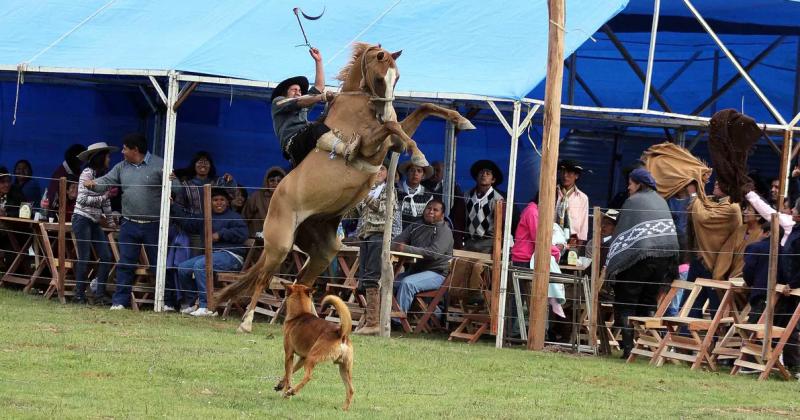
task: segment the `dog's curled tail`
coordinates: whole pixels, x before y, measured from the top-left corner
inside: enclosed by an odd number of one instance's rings
[[[343,338],[349,335],[352,329],[352,320],[350,312],[346,304],[338,296],[332,295],[326,295],[322,301],[322,306],[329,304],[335,307],[336,310],[339,315],[340,323],[340,331],[339,335]]]

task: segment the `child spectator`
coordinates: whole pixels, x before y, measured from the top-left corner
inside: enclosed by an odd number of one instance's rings
[[[212,193],[212,237],[213,245],[212,263],[214,271],[237,271],[242,268],[245,252],[244,243],[248,237],[247,227],[239,214],[230,209],[230,197],[224,188],[213,188]],[[178,279],[182,289],[189,292],[184,294],[182,313],[187,313],[193,316],[209,316],[215,314],[207,309],[206,282],[206,260],[205,255],[200,255],[180,263],[178,271]],[[186,230],[193,233],[203,232],[203,219],[184,218],[181,222]],[[195,311],[192,305],[197,298],[199,305]],[[183,211],[179,207],[175,207],[176,212]],[[194,275],[194,281],[192,285],[192,275]]]

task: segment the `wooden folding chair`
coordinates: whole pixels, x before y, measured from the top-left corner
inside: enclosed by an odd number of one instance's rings
[[[149,273],[150,263],[143,245],[140,250],[140,261],[139,265],[134,272],[134,279],[131,288],[131,308],[136,311],[139,311],[142,305],[155,305],[155,280],[153,275]]]
[[[469,303],[461,301],[457,304],[460,308],[462,312],[461,317],[461,321],[453,332],[452,331],[447,341],[464,340],[471,344],[476,343],[482,335],[491,332],[491,319],[490,308],[492,296],[490,288],[491,280],[491,270],[484,270],[481,276],[480,293],[483,298],[482,302]]]
[[[785,327],[772,326],[769,347],[766,359],[762,352],[764,343],[766,327],[763,313],[759,323],[751,324],[738,323],[733,326],[743,338],[742,342],[741,351],[731,371],[731,375],[737,375],[743,366],[761,372],[758,380],[766,380],[774,369],[785,379],[792,379],[792,374],[785,367],[780,360],[783,349],[794,331],[800,317],[800,304],[794,310],[790,319]],[[778,285],[775,292],[777,298],[772,301],[777,302],[783,295],[780,291],[782,285]],[[800,289],[793,289],[788,295],[800,298]],[[754,358],[754,362],[744,360],[749,357]],[[772,343],[775,338],[779,339],[773,347]]]
[[[712,370],[717,371],[716,364],[711,358],[716,335],[721,325],[731,325],[743,322],[739,317],[740,311],[736,310],[734,294],[746,290],[743,284],[735,284],[729,281],[702,279],[696,279],[695,284],[700,287],[719,293],[723,293],[718,310],[712,319],[698,318],[685,316],[669,317],[662,317],[661,321],[666,329],[666,334],[654,354],[651,363],[660,366],[667,360],[676,360],[691,363],[691,370],[698,369],[705,363]],[[689,336],[682,336],[680,331],[687,331]]]
[[[655,316],[649,317],[636,316],[627,318],[630,326],[634,331],[636,335],[634,345],[628,358],[626,363],[632,363],[640,356],[648,359],[652,359],[655,351],[659,346],[662,340],[662,335],[665,331],[665,327],[661,320],[678,292],[682,290],[689,294],[679,312],[678,317],[684,317],[688,316],[697,297],[701,288],[694,283],[682,280],[674,280],[671,285],[669,291],[664,295],[659,303],[654,315]]]
[[[414,317],[415,326],[413,332],[415,333],[426,332],[430,332],[434,329],[442,329],[443,325],[439,321],[434,315],[440,303],[444,301],[453,281],[453,279],[457,272],[456,267],[462,264],[474,264],[473,261],[458,259],[450,259],[450,266],[449,273],[445,278],[442,284],[438,289],[416,293],[414,300],[415,304],[420,308],[420,315]]]

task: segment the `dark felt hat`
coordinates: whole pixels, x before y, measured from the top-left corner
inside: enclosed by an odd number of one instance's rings
[[[570,159],[563,159],[558,164],[558,169],[561,169],[580,174],[584,172],[584,168],[578,161]]]
[[[296,84],[300,86],[301,92],[302,95],[306,95],[308,91],[309,87],[309,83],[308,79],[304,76],[294,76],[296,77],[289,78],[279,83],[278,86],[273,89],[271,96],[271,103],[276,98],[281,96],[285,96],[287,91],[289,87]]]
[[[484,169],[488,169],[493,172],[495,179],[494,185],[498,185],[502,184],[503,180],[503,173],[496,163],[490,160],[478,160],[471,166],[470,171],[472,178],[477,181],[478,174]]]

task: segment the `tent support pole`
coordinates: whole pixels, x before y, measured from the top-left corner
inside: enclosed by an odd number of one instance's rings
[[[569,65],[567,68],[569,72],[568,95],[568,102],[570,105],[574,104],[574,98],[576,77],[577,67],[577,52],[575,52],[568,58]]]
[[[154,311],[159,312],[163,311],[165,286],[167,258],[170,205],[171,181],[169,175],[172,171],[174,154],[175,133],[177,118],[174,106],[178,92],[177,73],[171,72],[168,80],[168,97],[166,115],[162,182],[161,187],[161,204],[160,209],[157,264],[156,271],[156,285]]]
[[[168,102],[167,96],[165,94],[159,82],[152,76],[148,76],[149,79],[151,83],[155,89],[158,95],[164,104],[166,105]]]
[[[578,73],[576,68],[574,72],[575,79],[585,92],[590,98],[596,106],[602,108],[603,105],[599,98],[590,88],[583,78]],[[571,65],[569,62],[565,62],[564,64],[566,68],[571,70]]]
[[[739,73],[733,76],[720,87],[718,89],[718,78],[719,68],[718,61],[719,53],[715,51],[714,73],[712,80],[712,94],[690,113],[693,115],[698,115],[710,106],[718,101],[720,97],[733,87],[743,76]],[[749,63],[744,68],[745,72],[749,71],[758,64],[772,52],[775,48],[779,46],[785,37],[780,36],[770,44],[767,48],[762,51]],[[712,113],[716,111],[714,109]]]
[[[702,51],[697,51],[678,68],[658,89],[660,92],[664,92],[687,70],[689,66],[695,62],[700,55],[701,55]]]
[[[443,180],[443,189],[445,205],[445,214],[449,215],[455,201],[456,197],[454,197],[456,152],[456,144],[455,125],[447,120],[445,127],[445,151],[444,164],[445,168]]]
[[[650,88],[652,84],[652,74],[654,63],[654,58],[660,12],[660,0],[654,0],[654,9],[652,23],[651,36],[649,48],[648,59],[643,97],[642,109],[645,110],[649,109]]]
[[[514,205],[514,193],[516,173],[516,164],[518,148],[518,140],[520,132],[520,121],[521,105],[519,101],[514,102],[511,130],[510,134],[511,140],[509,166],[508,190],[506,200],[502,237],[502,255],[497,320],[496,348],[503,348],[505,309],[510,257],[510,248],[512,240],[511,235],[511,222],[513,214]],[[497,117],[502,118],[502,114]],[[531,121],[527,117],[526,121]],[[532,116],[533,112],[528,115]]]
[[[728,49],[692,4],[690,0],[683,1],[701,25],[712,38],[725,55],[727,56],[737,70],[750,86],[765,106],[780,124],[786,125],[786,121],[772,104],[738,61]]]
[[[600,29],[606,34],[637,76],[644,83],[646,79],[646,75],[635,61],[635,60],[616,35],[607,23]],[[673,112],[662,95],[655,87],[651,85],[649,90],[655,99],[666,112]]]
[[[543,228],[537,229],[536,244],[552,244],[552,229],[555,209],[556,175],[560,129],[562,85],[563,75],[564,33],[559,28],[564,28],[565,16],[565,0],[548,0],[549,19],[551,23],[548,27],[548,55],[545,93],[544,128],[539,186],[539,226]],[[537,246],[534,253],[535,267],[532,296],[529,307],[529,328],[527,348],[531,350],[543,350],[547,317],[547,302],[550,273],[550,246]]]
[[[511,138],[507,200],[505,208],[502,248],[501,267],[497,306],[497,318],[494,322],[497,331],[496,348],[502,348],[504,323],[502,322],[505,316],[505,300],[508,278],[508,265],[510,260],[511,230],[510,222],[513,215],[513,205],[516,176],[516,164],[518,148],[518,140],[522,131],[526,129],[531,122],[533,117],[542,105],[536,104],[531,108],[524,119],[520,124],[521,104],[518,100],[514,105],[512,117],[512,123],[510,127],[501,111],[490,101],[490,106],[507,131]]]
[[[175,111],[176,111],[188,97],[197,87],[199,83],[197,82],[190,82],[180,89],[177,100],[173,106]]]
[[[795,81],[795,85],[793,101],[793,114],[797,115],[800,110],[800,36],[798,36],[797,39],[796,65]]]

